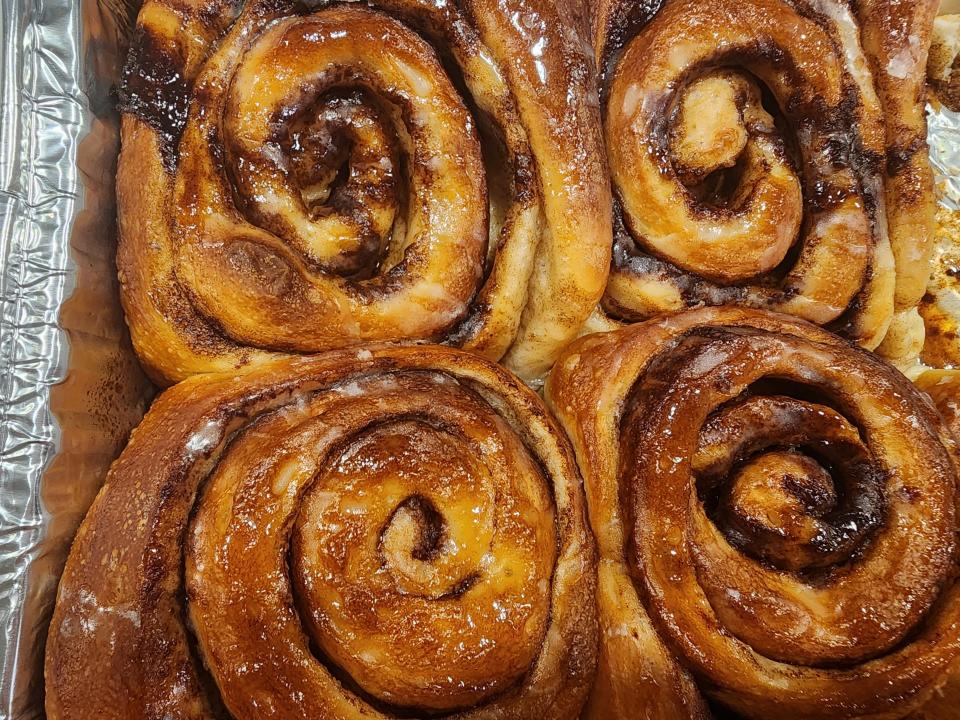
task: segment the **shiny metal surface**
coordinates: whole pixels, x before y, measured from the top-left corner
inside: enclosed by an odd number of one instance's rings
[[[939,192],[941,203],[952,210],[960,210],[960,114],[944,107],[936,108],[928,106],[928,136],[931,158],[935,173],[935,182]]]
[[[47,518],[39,496],[39,479],[57,450],[59,430],[50,410],[49,390],[66,372],[67,343],[57,321],[61,303],[72,292],[74,273],[69,251],[69,235],[72,221],[81,208],[80,181],[75,161],[78,142],[88,123],[85,98],[79,86],[81,67],[80,3],[69,0],[1,0],[0,9],[2,52],[0,83],[0,321],[0,628],[0,718],[26,717],[15,682],[18,665],[31,644],[41,642],[41,634],[25,615],[28,570],[40,551]]]
[[[114,274],[114,165],[119,141],[114,91],[129,13],[125,0],[0,0],[0,411],[0,720],[43,717],[42,662],[46,630],[61,569],[77,526],[131,428],[142,415],[149,390],[135,362],[123,327]]]

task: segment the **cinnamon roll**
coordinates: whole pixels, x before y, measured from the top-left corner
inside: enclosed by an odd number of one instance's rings
[[[528,379],[543,374],[601,297],[609,263],[610,192],[602,158],[593,62],[580,6],[551,0],[376,0],[368,4],[274,0],[148,0],[141,10],[121,92],[123,122],[118,187],[121,238],[118,256],[123,301],[135,347],[147,369],[164,385],[198,372],[227,371],[278,353],[303,353],[376,341],[443,341],[501,360]]]
[[[471,354],[443,347],[372,348],[266,362],[244,374],[190,379],[161,395],[135,432],[78,533],[61,583],[46,653],[46,710],[50,720],[157,718],[382,718],[422,716],[468,718],[576,718],[590,686],[596,655],[595,562],[575,460],[563,434],[535,395],[508,372]]]
[[[594,42],[601,73],[601,105],[615,204],[612,271],[602,305],[610,318],[632,321],[693,307],[730,305],[780,311],[827,327],[871,349],[879,347],[896,312],[913,317],[929,273],[933,199],[923,111],[925,66],[937,0],[867,0],[850,4],[844,0],[601,0],[594,22]]]
[[[714,706],[747,718],[902,718],[921,707],[947,678],[946,671],[960,656],[960,588],[957,584],[957,451],[953,435],[928,400],[906,378],[876,356],[810,324],[780,314],[731,308],[706,308],[581,338],[560,357],[546,384],[546,397],[573,441],[586,486],[591,523],[599,546],[598,602],[601,632],[598,678],[586,712],[590,718],[705,718]]]

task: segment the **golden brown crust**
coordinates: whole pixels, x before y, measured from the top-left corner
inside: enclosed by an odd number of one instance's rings
[[[902,375],[876,357],[816,327],[783,315],[730,308],[692,311],[579,339],[558,361],[546,384],[546,398],[572,439],[585,482],[590,516],[600,555],[598,591],[601,643],[597,685],[586,715],[595,718],[636,718],[630,708],[656,708],[639,717],[678,718],[704,717],[702,693],[747,718],[900,718],[919,708],[944,681],[947,669],[960,657],[960,589],[956,585],[957,458],[954,436],[927,400]]]
[[[595,562],[575,460],[562,432],[533,393],[507,372],[474,355],[443,347],[372,348],[265,362],[243,373],[186,380],[159,397],[115,465],[76,539],[61,584],[47,648],[46,709],[50,720],[152,717],[318,718],[389,717],[423,713],[460,718],[576,718],[591,684],[596,655]]]
[[[960,665],[955,665],[948,675],[944,683],[936,689],[931,698],[922,708],[909,716],[909,720],[960,720]]]
[[[928,367],[947,368],[960,366],[960,265],[960,212],[938,205],[936,243],[933,260],[933,270],[927,291],[918,308],[926,329],[921,359]]]
[[[923,71],[936,1],[740,0],[601,0],[593,17],[593,39],[600,69],[602,109],[615,201],[612,271],[602,305],[610,316],[634,321],[697,306],[737,305],[785,312],[830,328],[870,349],[879,346],[895,313],[913,309],[922,294],[929,271],[933,199],[923,112]]]
[[[257,0],[239,8],[223,0],[149,0],[141,11],[123,89],[123,144],[118,175],[121,240],[118,258],[125,307],[137,351],[156,379],[167,384],[197,372],[229,370],[280,352],[307,352],[371,341],[433,340],[474,349],[532,379],[545,372],[563,345],[576,334],[602,293],[609,262],[610,193],[602,162],[592,58],[583,40],[585,22],[573,5],[545,0],[471,0],[462,4],[383,0],[369,6],[327,6],[302,15],[286,0]]]
[[[926,393],[931,399],[955,437],[960,438],[960,370],[950,369],[935,369],[923,372],[915,381],[918,387]]]
[[[884,115],[886,131],[886,176],[885,189],[890,240],[897,267],[896,310],[901,311],[915,306],[925,292],[930,273],[929,265],[933,247],[935,199],[933,192],[933,178],[926,139],[926,68],[934,21],[939,4],[938,0],[857,0],[855,7],[860,23],[863,48],[870,63]]]
[[[928,81],[938,100],[953,111],[960,111],[960,14],[951,14],[938,16],[934,21],[933,36],[927,66]]]

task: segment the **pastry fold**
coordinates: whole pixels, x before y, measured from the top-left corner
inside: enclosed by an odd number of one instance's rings
[[[185,380],[159,397],[116,463],[76,538],[59,590],[46,655],[46,712],[51,720],[162,718],[338,719],[411,717],[500,718],[576,718],[591,686],[596,655],[595,556],[573,451],[537,396],[506,371],[474,355],[443,347],[373,348],[270,361],[239,375],[204,376]]]
[[[136,351],[155,379],[166,385],[198,372],[227,371],[276,353],[304,353],[379,341],[434,341],[472,349],[532,379],[543,374],[597,304],[609,267],[610,193],[603,162],[594,68],[580,6],[548,0],[471,0],[461,3],[402,0],[304,6],[287,0],[148,0],[141,10],[121,92],[122,147],[118,171],[120,242],[118,261],[124,307]]]
[[[957,450],[954,436],[929,399],[896,370],[872,354],[814,326],[785,315],[731,308],[706,308],[581,338],[559,359],[546,384],[546,398],[573,441],[587,491],[589,511],[600,554],[598,597],[601,632],[598,676],[587,718],[705,718],[710,712],[706,699],[745,718],[902,718],[926,703],[960,653],[960,589],[957,584]]]

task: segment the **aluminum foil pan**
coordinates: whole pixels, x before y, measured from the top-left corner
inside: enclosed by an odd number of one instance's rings
[[[936,177],[935,181],[941,204],[952,210],[960,210],[960,113],[952,111],[943,106],[933,107],[928,105],[928,141],[930,145],[930,154]]]
[[[0,720],[43,718],[42,658],[46,631],[59,576],[75,530],[132,427],[140,420],[153,391],[134,360],[120,311],[113,259],[116,243],[114,181],[119,132],[116,110],[116,84],[137,0],[0,0],[0,333],[0,688]],[[960,114],[930,109],[930,142],[943,203],[960,208]]]
[[[81,0],[0,0],[0,291],[0,634],[0,719],[42,718],[42,657],[47,624],[60,572],[75,529],[130,430],[143,414],[150,391],[133,357],[120,313],[113,261],[115,249],[114,168],[119,139],[114,90],[131,13],[123,4]]]

